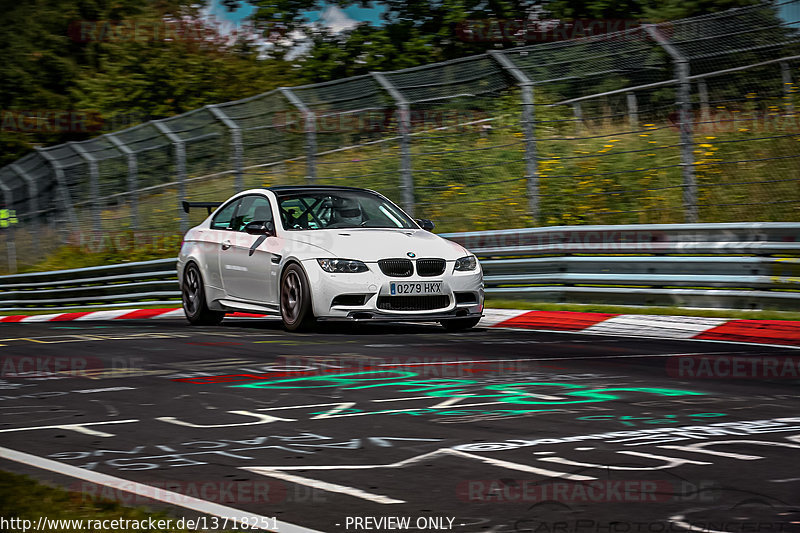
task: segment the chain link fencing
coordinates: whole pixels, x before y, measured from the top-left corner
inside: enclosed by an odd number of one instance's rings
[[[766,3],[665,23],[640,25],[617,32],[529,45],[430,65],[272,91],[241,100],[206,107],[86,140],[41,149],[0,170],[1,208],[15,211],[17,223],[0,228],[6,273],[35,264],[67,243],[92,251],[160,245],[153,253],[174,253],[184,231],[204,218],[204,213],[183,213],[180,201],[223,200],[239,190],[284,184],[339,184],[377,189],[417,217],[432,218],[443,232],[556,225],[800,220],[800,103],[796,83],[800,69],[800,22],[779,17],[800,0],[780,4]]]

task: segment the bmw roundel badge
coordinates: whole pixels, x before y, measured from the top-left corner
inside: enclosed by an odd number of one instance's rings
[[[411,258],[415,258],[416,256],[416,254],[412,252],[408,252],[407,255],[407,256]]]

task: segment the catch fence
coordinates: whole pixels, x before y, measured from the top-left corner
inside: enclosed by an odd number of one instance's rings
[[[223,200],[235,192],[249,188],[288,184],[343,184],[378,189],[416,216],[433,219],[442,231],[469,231],[552,225],[764,221],[800,221],[800,99],[795,85],[800,71],[800,22],[779,17],[792,2],[766,3],[671,22],[638,25],[619,32],[505,49],[442,63],[272,91],[241,100],[206,107],[87,140],[40,149],[0,169],[0,195],[13,223],[0,221],[8,273],[37,262],[61,245],[159,234],[178,236],[203,216],[182,212],[181,201]]]

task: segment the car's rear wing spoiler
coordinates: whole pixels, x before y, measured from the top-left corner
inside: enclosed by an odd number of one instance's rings
[[[189,213],[191,208],[206,208],[208,213],[211,214],[213,209],[215,209],[220,206],[224,202],[194,202],[182,201],[183,212]]]

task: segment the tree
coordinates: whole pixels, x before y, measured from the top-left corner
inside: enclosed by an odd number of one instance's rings
[[[278,60],[257,60],[258,51],[243,39],[232,44],[201,25],[196,4],[186,0],[33,0],[27,2],[0,0],[0,10],[4,16],[4,24],[0,26],[0,134],[0,166],[12,162],[36,146],[82,140],[98,133],[96,128],[54,127],[52,117],[76,111],[99,116],[101,125],[126,125],[150,118],[164,117],[208,104],[246,97],[294,81],[290,65]],[[169,31],[177,32],[170,41]]]

